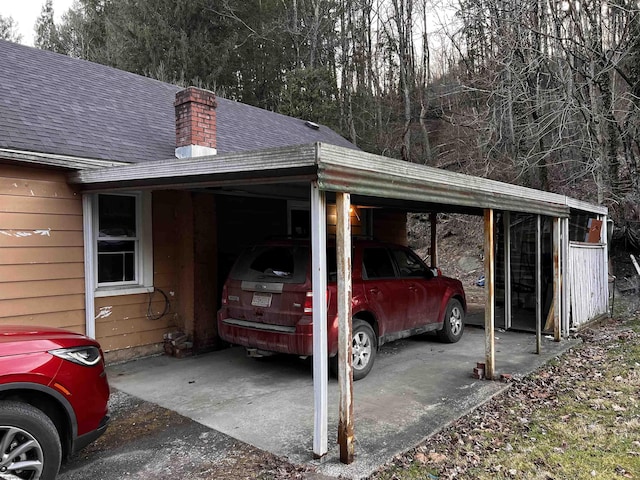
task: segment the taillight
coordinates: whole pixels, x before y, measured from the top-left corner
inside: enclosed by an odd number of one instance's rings
[[[306,293],[303,311],[304,315],[312,315],[313,313],[313,292],[311,291],[307,291]],[[327,289],[326,295],[327,303],[327,307],[329,303],[330,293],[329,289]]]
[[[221,301],[222,305],[228,305],[228,290],[226,285],[224,285],[222,291],[222,297]]]
[[[307,291],[306,294],[303,311],[305,315],[312,315],[313,311],[313,292],[311,291]]]

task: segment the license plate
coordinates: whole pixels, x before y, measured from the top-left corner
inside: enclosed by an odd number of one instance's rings
[[[270,307],[272,299],[272,294],[263,292],[254,292],[251,304],[252,306],[265,308]]]

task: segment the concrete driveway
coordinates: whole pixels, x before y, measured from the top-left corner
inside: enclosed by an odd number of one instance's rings
[[[456,344],[443,344],[428,336],[398,341],[382,346],[370,375],[354,385],[356,461],[350,466],[340,464],[337,445],[338,401],[337,381],[329,379],[329,452],[322,460],[312,460],[313,421],[313,384],[310,362],[280,356],[259,360],[247,358],[243,349],[235,348],[184,359],[159,356],[109,367],[110,384],[122,391],[176,412],[208,427],[297,463],[312,463],[325,475],[358,478],[366,477],[397,454],[410,448],[505,388],[504,383],[472,379],[471,373],[477,361],[484,361],[484,329],[467,327],[462,340]],[[518,379],[576,343],[575,339],[558,343],[543,337],[543,355],[535,355],[535,335],[513,332],[497,332],[496,337],[496,373],[509,373]]]

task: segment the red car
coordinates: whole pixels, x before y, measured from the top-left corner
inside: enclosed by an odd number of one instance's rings
[[[0,326],[0,478],[10,478],[52,480],[56,477],[62,458],[79,450],[97,438],[106,430],[109,419],[107,406],[109,390],[102,352],[97,342],[85,336],[60,329],[22,326]]]
[[[353,369],[355,380],[364,378],[372,368],[377,350],[383,343],[412,335],[434,331],[441,340],[452,343],[458,341],[463,333],[466,304],[465,295],[461,281],[439,275],[439,271],[428,268],[413,251],[403,246],[372,241],[354,240],[352,256]],[[308,241],[282,240],[255,245],[244,252],[235,263],[223,288],[222,307],[218,313],[218,333],[224,341],[246,347],[250,355],[259,356],[275,352],[307,356],[313,354],[312,327],[312,291],[310,275],[311,254]],[[328,348],[330,357],[337,355],[337,308],[335,247],[327,251],[328,289]]]

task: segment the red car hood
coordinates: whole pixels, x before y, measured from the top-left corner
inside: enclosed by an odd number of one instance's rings
[[[0,356],[7,356],[38,352],[46,351],[58,348],[63,348],[75,346],[90,345],[99,346],[96,342],[80,334],[61,329],[45,327],[35,327],[15,325],[0,325]]]

